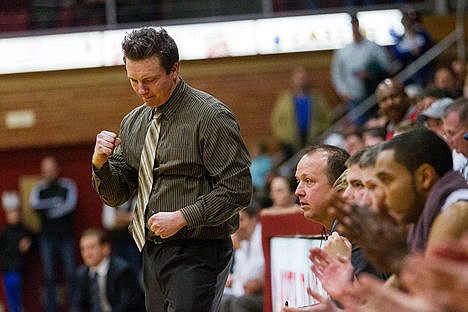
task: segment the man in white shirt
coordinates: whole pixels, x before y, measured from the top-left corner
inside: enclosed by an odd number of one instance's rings
[[[238,231],[234,235],[233,240],[239,242],[239,248],[235,250],[233,270],[229,277],[222,300],[221,308],[220,312],[228,312],[255,311],[262,312],[264,299],[263,293],[264,283],[264,258],[262,246],[261,229],[261,225],[259,221],[259,215],[260,209],[258,204],[252,203],[249,206],[240,212],[240,223]]]
[[[378,83],[385,78],[386,74],[390,71],[390,62],[388,54],[384,48],[367,39],[361,34],[357,17],[353,14],[351,21],[353,36],[353,41],[335,52],[332,59],[331,70],[332,82],[336,91],[346,105],[346,109],[348,112],[355,108],[363,100],[374,92]],[[362,126],[368,116],[360,116],[352,112],[350,120],[352,122]]]
[[[454,169],[462,173],[466,181],[468,181],[468,142],[464,138],[464,134],[468,132],[468,98],[462,97],[456,100],[444,109],[443,123],[446,139],[451,149],[457,153],[463,155],[463,157],[459,156],[455,158],[456,164],[454,164]]]

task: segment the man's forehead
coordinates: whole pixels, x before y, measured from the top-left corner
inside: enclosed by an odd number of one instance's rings
[[[361,179],[363,183],[376,180],[376,167],[374,166],[368,166],[370,167],[362,168],[361,167],[362,172],[361,177]]]
[[[392,164],[396,162],[395,159],[395,151],[392,149],[381,150],[377,155],[374,170],[377,171],[382,165],[386,165],[387,166]]]
[[[354,179],[359,177],[362,176],[363,172],[363,169],[360,168],[358,164],[353,164],[355,165],[351,165],[347,170],[347,176],[349,177],[353,177]]]
[[[405,165],[396,161],[395,156],[395,149],[387,149],[379,152],[377,156],[375,165],[374,176],[378,177],[383,174],[391,174],[395,171],[398,171],[397,175],[402,174],[402,169],[408,171]]]
[[[329,156],[330,158],[330,154],[328,151],[320,149],[319,149],[310,154],[309,155],[309,159],[325,166],[328,162]]]
[[[443,118],[443,123],[444,125],[448,125],[453,127],[457,127],[468,128],[468,124],[466,121],[465,123],[461,122],[460,121],[458,112],[454,111],[452,111],[446,116],[448,117]]]
[[[326,165],[328,160],[328,154],[327,152],[317,151],[318,152],[314,152],[311,154],[307,154],[302,157],[299,162],[297,168],[306,166],[307,167],[311,167],[312,164],[314,167],[319,166],[321,167]]]
[[[298,178],[302,176],[312,176],[325,175],[326,173],[326,159],[321,161],[321,159],[319,158],[314,157],[312,158],[304,156],[298,164],[296,171],[296,177]]]

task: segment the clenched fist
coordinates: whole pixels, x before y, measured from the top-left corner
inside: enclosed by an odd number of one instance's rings
[[[96,138],[96,142],[92,159],[92,163],[98,170],[102,167],[109,157],[114,151],[117,146],[120,145],[121,141],[115,133],[108,131],[103,130],[98,134]]]

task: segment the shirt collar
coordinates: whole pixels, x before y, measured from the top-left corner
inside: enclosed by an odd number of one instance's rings
[[[183,103],[181,100],[188,86],[187,85],[182,78],[183,77],[179,77],[179,81],[176,86],[171,96],[167,102],[158,108],[159,109],[160,109],[163,115],[170,120],[174,114],[175,114],[180,110]]]
[[[181,103],[180,99],[182,98],[185,91],[188,86],[179,75],[179,81],[176,86],[171,96],[168,101],[159,107],[158,108],[166,118],[170,119],[176,112],[180,110]],[[149,123],[152,120],[155,112],[154,108],[143,103],[147,111],[147,119]]]
[[[98,266],[94,268],[90,268],[90,272],[91,274],[95,272],[98,273],[98,276],[106,276],[109,269],[110,258],[108,257],[104,259],[103,259]]]

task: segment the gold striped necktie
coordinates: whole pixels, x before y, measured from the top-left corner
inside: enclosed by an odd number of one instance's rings
[[[145,227],[146,229],[145,211],[153,185],[153,170],[155,159],[155,155],[160,133],[160,122],[161,112],[156,109],[154,115],[147,132],[141,155],[140,162],[138,184],[138,197],[132,221],[132,235],[140,251],[141,251],[145,243]]]

